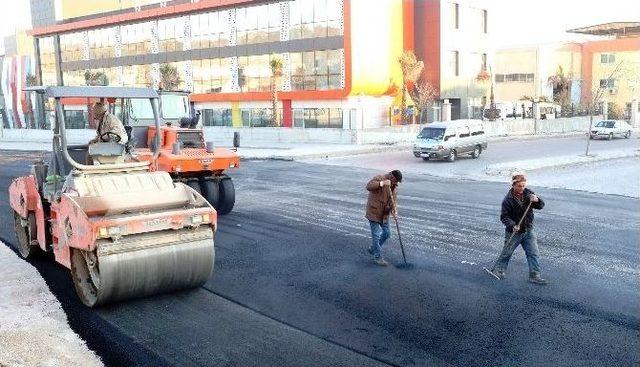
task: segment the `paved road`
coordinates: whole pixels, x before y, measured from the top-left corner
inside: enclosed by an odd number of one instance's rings
[[[411,152],[407,151],[392,152],[336,158],[308,160],[312,163],[320,163],[352,167],[359,167],[380,170],[398,169],[415,174],[425,174],[442,177],[482,177],[489,178],[485,174],[485,170],[493,165],[510,162],[536,159],[553,162],[553,158],[584,155],[586,146],[586,138],[582,137],[571,136],[569,137],[548,137],[532,139],[520,139],[514,138],[490,142],[487,150],[483,151],[479,159],[473,159],[468,156],[461,156],[454,164],[444,161],[431,161],[425,162],[421,159],[415,158]],[[597,155],[605,155],[613,152],[636,153],[640,150],[640,138],[635,134],[630,139],[616,138],[610,141],[604,140],[591,140],[590,154]]]
[[[426,365],[485,366],[489,365],[608,366],[640,364],[639,236],[640,200],[560,190],[532,188],[547,201],[547,206],[537,217],[543,269],[552,284],[543,288],[526,283],[526,264],[521,251],[516,254],[505,281],[499,282],[487,277],[479,267],[491,263],[501,246],[501,226],[496,215],[506,188],[503,184],[449,180],[408,174],[400,192],[402,234],[413,270],[375,267],[365,255],[369,234],[363,216],[364,184],[374,170],[302,163],[246,161],[236,174],[237,208],[221,220],[216,239],[216,272],[204,287],[196,290],[132,301],[93,310],[84,309],[75,298],[66,270],[42,259],[34,263],[68,312],[72,325],[110,364],[155,365]],[[24,173],[28,156],[1,152],[0,187],[7,187],[10,177]],[[14,243],[5,191],[0,192],[0,237]],[[401,258],[395,237],[387,250],[389,260],[397,264]]]

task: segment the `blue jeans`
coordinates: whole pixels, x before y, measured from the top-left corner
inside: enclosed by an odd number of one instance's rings
[[[389,222],[387,221],[380,223],[372,221],[369,221],[371,230],[372,238],[372,244],[369,249],[369,253],[371,253],[375,259],[379,259],[381,256],[380,252],[384,244],[390,236]]]
[[[519,233],[514,235],[510,242],[507,242],[512,233],[505,233],[505,241],[504,246],[500,255],[493,266],[493,270],[501,272],[505,272],[509,261],[515,250],[521,244],[525,252],[530,274],[531,275],[540,274],[540,269],[538,259],[539,254],[538,249],[536,236],[532,229],[528,229],[523,233]]]

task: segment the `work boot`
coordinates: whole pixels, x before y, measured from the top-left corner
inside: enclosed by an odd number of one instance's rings
[[[373,261],[376,265],[383,266],[388,266],[388,264],[384,259],[380,257],[381,258],[374,258]]]
[[[535,284],[540,285],[544,285],[548,284],[548,281],[547,280],[542,278],[539,273],[531,273],[529,278],[529,282]]]

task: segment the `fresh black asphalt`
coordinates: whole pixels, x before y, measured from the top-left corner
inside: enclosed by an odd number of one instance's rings
[[[640,203],[637,199],[552,189],[532,188],[547,201],[547,207],[536,216],[542,268],[552,284],[543,288],[526,282],[526,263],[519,249],[503,282],[488,277],[480,268],[489,265],[501,248],[502,227],[498,220],[499,205],[507,187],[503,184],[439,179],[426,176],[406,177],[399,194],[402,236],[413,270],[374,267],[364,252],[368,244],[368,225],[363,216],[366,182],[376,171],[294,162],[246,161],[232,175],[237,187],[237,203],[232,213],[220,218],[216,240],[216,268],[212,277],[203,288],[120,303],[92,310],[83,307],[76,297],[67,270],[48,257],[32,261],[67,312],[71,327],[110,365],[206,365],[246,366],[251,365],[421,365],[488,366],[536,365],[557,366],[623,366],[640,364],[640,287],[638,283]],[[11,178],[28,173],[28,166],[39,153],[0,152],[0,239],[15,245],[7,191]],[[385,252],[389,261],[397,265],[401,259],[395,233]]]

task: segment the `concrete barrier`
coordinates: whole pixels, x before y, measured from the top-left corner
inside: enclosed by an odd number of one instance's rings
[[[215,146],[233,146],[234,131],[240,132],[240,145],[246,147],[261,147],[273,145],[315,143],[338,144],[390,144],[411,143],[422,128],[428,125],[405,125],[369,129],[301,128],[280,128],[262,127],[258,128],[238,127],[204,127],[205,141],[213,141]],[[487,135],[491,137],[508,136],[531,135],[537,130],[537,134],[559,134],[577,132],[586,132],[589,125],[589,117],[575,117],[535,121],[531,119],[488,121],[483,122]],[[0,140],[15,142],[51,142],[53,133],[48,130],[16,129],[4,129]],[[85,143],[95,136],[95,131],[87,129],[67,129],[69,144],[81,144]],[[602,117],[594,115],[594,123]]]

